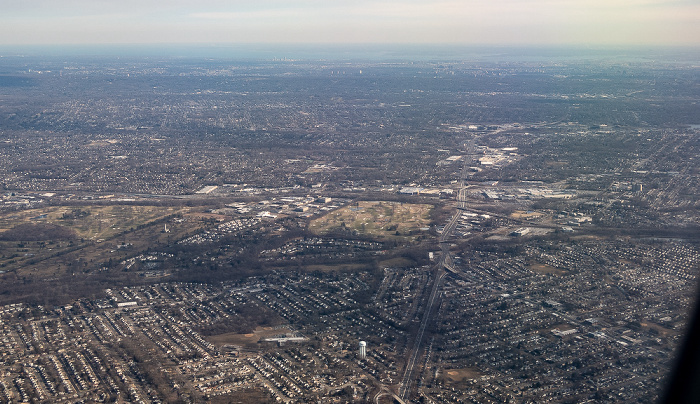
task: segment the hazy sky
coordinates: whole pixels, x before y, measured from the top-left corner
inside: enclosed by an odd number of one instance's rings
[[[0,44],[192,43],[434,43],[487,44],[680,45],[700,45],[700,0],[450,0],[440,1],[396,0],[83,0],[0,0]]]

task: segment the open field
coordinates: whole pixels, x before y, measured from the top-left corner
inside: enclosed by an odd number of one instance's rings
[[[420,234],[422,228],[428,227],[430,223],[429,214],[433,206],[426,204],[408,204],[396,202],[380,201],[360,201],[337,210],[311,222],[309,229],[318,234],[324,234],[336,230],[346,230],[355,231],[359,234],[370,236],[380,239],[415,239],[415,235]]]
[[[287,327],[257,327],[253,333],[242,334],[234,333],[227,333],[205,337],[209,342],[217,346],[232,345],[236,345],[249,348],[253,347],[262,339],[275,337],[275,336],[289,333],[292,331]]]
[[[48,223],[73,229],[79,238],[96,240],[109,238],[124,231],[140,226],[166,216],[183,212],[181,208],[152,206],[111,205],[109,206],[71,206],[49,207],[41,209],[34,209],[7,214],[0,217],[0,231],[5,231],[24,223],[43,224]]]
[[[571,330],[576,328],[576,327],[570,324],[566,323],[561,323],[551,327],[552,328],[548,331],[556,330],[561,331],[566,331]]]
[[[518,219],[530,220],[533,219],[538,218],[544,215],[544,214],[539,212],[533,211],[523,211],[519,210],[512,213],[511,212],[511,217]]]
[[[445,369],[444,374],[447,380],[452,383],[457,383],[462,382],[466,380],[476,379],[483,375],[475,369],[471,368],[462,368],[460,369]]]
[[[659,324],[650,321],[646,321],[640,323],[643,328],[648,329],[652,329],[656,331],[660,336],[665,337],[679,334],[677,330],[670,329]]]
[[[107,262],[111,260],[117,262],[136,251],[154,243],[165,242],[191,230],[199,224],[192,222],[185,222],[178,225],[170,224],[170,233],[164,233],[160,220],[179,214],[186,213],[189,209],[155,206],[109,205],[111,206],[64,206],[15,212],[0,216],[0,270],[7,271],[20,270],[26,267],[37,275],[58,274],[60,269],[75,271],[85,269],[88,263]],[[124,249],[118,248],[120,244],[129,247]],[[105,248],[105,243],[111,246]]]
[[[392,267],[394,268],[409,267],[415,266],[416,262],[410,259],[402,257],[392,258],[393,259],[384,260],[379,262],[379,266],[384,268],[388,268]]]
[[[527,267],[534,272],[544,274],[548,274],[561,276],[568,272],[551,266],[546,264],[535,263]]]

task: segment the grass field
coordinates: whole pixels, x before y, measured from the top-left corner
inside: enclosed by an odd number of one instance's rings
[[[415,239],[416,235],[421,233],[421,228],[428,227],[430,223],[430,212],[433,206],[426,204],[408,204],[396,202],[380,201],[360,201],[332,212],[311,222],[309,229],[318,234],[325,234],[335,230],[348,230],[379,239]]]
[[[33,209],[0,216],[0,231],[7,230],[24,223],[42,224],[47,223],[66,227],[74,230],[79,238],[96,240],[109,238],[124,231],[181,211],[181,209],[170,207],[121,205],[112,205],[110,206],[99,206],[93,207],[75,206],[50,207],[42,209]]]

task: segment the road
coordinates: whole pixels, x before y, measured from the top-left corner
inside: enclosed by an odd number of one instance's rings
[[[449,246],[446,241],[456,226],[462,212],[458,210],[445,227],[439,239],[442,251],[440,261],[432,268],[436,275],[434,283],[424,311],[419,329],[415,337],[411,354],[405,368],[398,395],[402,400],[406,400],[409,396],[413,381],[412,379],[416,361],[420,355],[424,334],[428,324],[432,318],[433,307],[440,293],[439,291],[444,277],[447,273],[445,269],[453,271],[452,263],[453,261],[449,251]]]
[[[407,403],[398,396],[392,392],[387,389],[383,389],[383,390],[376,394],[374,398],[374,403],[376,404],[380,404],[380,401],[381,397],[388,396],[392,397],[396,401],[400,404],[405,404]]]
[[[422,341],[427,325],[431,319],[431,312],[437,296],[439,295],[439,290],[443,278],[446,273],[442,268],[439,268],[423,317],[419,330],[414,341],[413,350],[405,369],[399,390],[399,396],[402,399],[406,399],[409,395],[412,382],[412,376],[414,367],[421,350]]]
[[[457,195],[458,208],[448,223],[444,228],[442,233],[439,238],[441,250],[441,256],[439,261],[432,269],[435,273],[435,280],[425,308],[419,329],[415,337],[410,357],[406,365],[401,383],[399,387],[399,392],[398,396],[405,401],[410,395],[411,387],[413,383],[413,372],[417,360],[421,351],[424,334],[428,324],[432,319],[433,307],[440,293],[440,289],[444,277],[447,273],[447,271],[454,272],[453,262],[448,241],[457,226],[459,220],[462,215],[462,210],[466,208],[466,191],[467,185],[463,174],[460,188]],[[466,173],[466,165],[462,171]]]

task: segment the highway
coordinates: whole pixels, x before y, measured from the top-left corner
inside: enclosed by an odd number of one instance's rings
[[[405,404],[407,403],[398,396],[384,387],[382,391],[381,391],[375,395],[374,400],[375,404],[380,404],[380,401],[381,397],[388,396],[392,397],[392,398],[400,404]]]
[[[424,334],[428,324],[432,318],[433,307],[440,293],[440,289],[444,277],[447,273],[447,271],[454,272],[453,261],[451,255],[448,241],[456,227],[462,214],[462,209],[466,209],[466,187],[464,179],[463,180],[457,198],[458,204],[458,208],[448,223],[444,228],[439,238],[441,253],[440,261],[432,269],[435,273],[435,280],[423,314],[419,329],[415,337],[410,357],[406,365],[399,389],[398,395],[403,402],[407,402],[413,382],[413,373],[416,363],[421,351]]]
[[[440,260],[433,269],[436,273],[436,277],[429,297],[427,303],[419,329],[415,337],[412,350],[411,355],[406,365],[400,386],[398,396],[403,400],[407,400],[410,393],[414,368],[421,351],[424,334],[428,324],[432,318],[431,316],[435,302],[440,293],[439,291],[444,277],[446,274],[445,268],[453,272],[452,259],[449,250],[449,246],[446,241],[453,230],[454,230],[461,215],[461,211],[458,210],[445,227],[439,239],[442,251]]]
[[[438,273],[434,283],[422,321],[418,332],[414,341],[413,350],[408,362],[407,363],[399,390],[399,397],[405,400],[408,397],[412,383],[412,376],[414,367],[420,352],[424,333],[428,323],[431,319],[431,314],[434,303],[439,293],[439,289],[443,278],[446,273],[443,269],[438,269]]]

